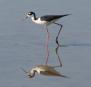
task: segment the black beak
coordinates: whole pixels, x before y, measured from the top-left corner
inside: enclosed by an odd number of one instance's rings
[[[25,69],[21,68],[20,68],[23,72],[28,73]]]
[[[27,16],[24,18],[27,19],[29,17]]]
[[[24,21],[29,18],[27,17],[29,16],[27,16],[23,19],[21,20]]]

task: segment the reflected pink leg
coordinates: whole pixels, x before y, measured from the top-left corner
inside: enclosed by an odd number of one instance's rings
[[[62,64],[61,59],[58,52],[60,46],[58,45],[55,50],[56,50],[56,54],[58,58],[60,65],[61,68],[62,66]]]
[[[45,46],[46,50],[46,60],[45,64],[49,63],[48,62],[49,54],[49,50],[48,46],[49,42],[50,34],[47,27],[46,26],[47,33],[47,37]]]

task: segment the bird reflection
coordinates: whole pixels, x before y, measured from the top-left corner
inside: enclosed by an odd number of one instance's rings
[[[33,78],[36,74],[39,74],[47,76],[55,76],[62,77],[66,78],[67,76],[64,75],[59,72],[54,68],[59,67],[61,66],[57,66],[43,65],[39,65],[35,67],[34,67],[30,70],[27,71],[22,68],[21,69],[26,73],[29,78]]]

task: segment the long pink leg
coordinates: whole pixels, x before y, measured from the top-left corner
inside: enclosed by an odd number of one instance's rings
[[[47,35],[46,39],[47,37],[45,46],[46,50],[46,60],[45,64],[49,63],[48,62],[49,56],[49,50],[48,46],[49,42],[50,34],[47,27],[46,25]]]
[[[54,24],[58,25],[59,27],[60,25],[60,29],[56,38],[56,44],[61,47],[61,44],[59,44],[58,39],[59,36],[63,26],[64,25],[60,24],[54,22]]]

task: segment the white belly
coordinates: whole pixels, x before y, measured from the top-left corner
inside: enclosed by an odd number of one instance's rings
[[[32,21],[37,24],[46,24],[48,22],[44,21],[41,21],[39,17],[37,20],[34,20],[33,16],[32,18],[31,16]]]

